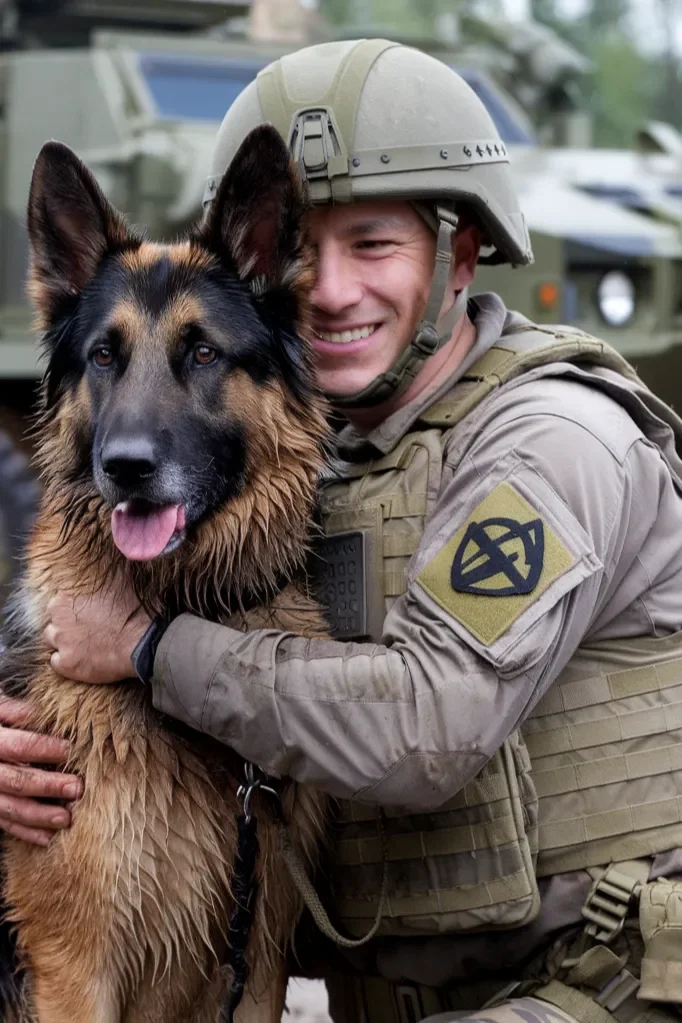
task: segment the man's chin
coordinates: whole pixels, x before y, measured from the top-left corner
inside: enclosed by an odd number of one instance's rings
[[[323,367],[318,367],[316,375],[318,383],[324,393],[333,405],[335,397],[343,399],[354,396],[362,392],[367,388],[380,376],[390,368],[390,364],[360,370],[359,366],[343,371],[340,367],[333,372],[324,372]]]
[[[349,381],[347,377],[340,381],[336,375],[335,379],[321,380],[319,382],[324,393],[333,407],[337,398],[341,404],[346,399],[351,398],[365,390],[372,383],[373,377],[362,378],[355,381]]]

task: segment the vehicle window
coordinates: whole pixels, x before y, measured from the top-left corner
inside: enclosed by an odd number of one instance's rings
[[[506,106],[502,98],[490,87],[485,78],[477,74],[475,70],[469,68],[453,67],[467,82],[487,108],[503,141],[507,144],[516,145],[537,145],[537,140],[524,124],[519,122],[514,115],[513,109]]]
[[[193,58],[172,54],[140,53],[139,58],[139,67],[156,105],[159,115],[163,118],[209,120],[221,121],[225,113],[245,86],[254,79],[265,62],[249,61],[241,62],[207,58]]]
[[[139,67],[155,103],[160,117],[171,119],[221,120],[238,95],[265,65],[264,61],[247,61],[184,57],[180,54],[139,53]],[[507,107],[503,100],[475,70],[468,68],[455,68],[465,79],[486,106],[504,142],[508,144],[525,145],[536,145],[536,140],[526,127],[515,118],[513,109]]]

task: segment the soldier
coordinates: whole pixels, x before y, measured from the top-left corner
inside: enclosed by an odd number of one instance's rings
[[[381,40],[313,46],[275,62],[233,103],[219,133],[206,201],[245,134],[269,120],[290,143],[315,205],[309,225],[319,265],[312,303],[319,382],[348,421],[338,437],[339,462],[322,488],[327,594],[339,639],[313,641],[265,630],[246,634],[184,615],[163,632],[105,593],[76,608],[57,597],[46,633],[56,669],[71,678],[103,683],[130,676],[132,656],[159,709],[218,738],[274,776],[284,773],[340,798],[338,836],[330,875],[335,917],[351,935],[376,934],[345,955],[328,980],[333,1018],[344,1023],[466,1019],[545,1021],[669,1020],[682,997],[682,854],[682,634],[682,460],[682,422],[644,387],[628,364],[604,344],[571,328],[538,328],[490,294],[467,298],[478,258],[522,266],[532,261],[528,235],[512,187],[506,151],[483,105],[456,73],[421,52]],[[10,728],[0,733],[0,822],[12,833],[43,842],[69,815],[26,798],[61,795],[76,779],[6,763],[59,759],[63,745]],[[20,721],[21,707],[12,701],[2,711],[8,725]]]

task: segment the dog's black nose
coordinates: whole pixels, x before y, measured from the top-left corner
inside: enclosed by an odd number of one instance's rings
[[[103,471],[120,486],[130,487],[149,480],[157,471],[157,461],[152,443],[147,437],[118,437],[107,441],[102,449],[101,460]]]

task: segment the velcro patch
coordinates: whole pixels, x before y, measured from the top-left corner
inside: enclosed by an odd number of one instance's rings
[[[421,572],[417,581],[428,594],[486,647],[495,642],[548,587],[575,563],[574,557],[534,507],[510,484],[505,482],[498,485],[473,511],[458,531]]]

